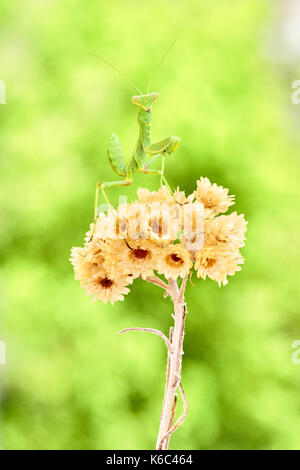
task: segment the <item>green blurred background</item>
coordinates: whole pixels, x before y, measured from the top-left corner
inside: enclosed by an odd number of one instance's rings
[[[163,342],[154,337],[140,334],[116,335],[120,329],[132,326],[154,327],[167,332],[171,322],[172,305],[162,298],[160,289],[138,280],[134,283],[130,295],[114,306],[91,302],[74,280],[69,258],[70,247],[81,245],[92,218],[95,183],[115,178],[106,159],[106,146],[112,130],[118,134],[127,157],[132,149],[137,135],[135,108],[129,100],[135,92],[121,78],[92,55],[99,54],[115,64],[143,90],[166,47],[178,36],[178,40],[160,69],[152,88],[161,95],[153,110],[153,140],[172,133],[183,138],[178,151],[167,163],[166,172],[171,184],[191,192],[201,174],[230,189],[237,196],[235,209],[249,220],[244,268],[222,289],[211,281],[194,280],[195,288],[188,284],[186,296],[188,308],[182,381],[190,404],[186,423],[172,436],[171,449],[300,449],[300,367],[291,362],[292,342],[300,338],[298,218],[299,204],[299,108],[291,103],[291,82],[300,78],[296,53],[286,60],[282,22],[289,2],[258,0],[231,1],[167,0],[132,1],[36,0],[2,0],[0,7],[0,77],[7,85],[6,105],[0,105],[1,207],[0,231],[1,235],[1,317],[0,338],[7,344],[7,365],[1,367],[1,447],[7,449],[154,449],[158,429],[165,375],[166,353]],[[132,200],[139,185],[158,189],[158,177],[140,175],[126,192]],[[116,202],[118,191],[110,191],[111,199]]]

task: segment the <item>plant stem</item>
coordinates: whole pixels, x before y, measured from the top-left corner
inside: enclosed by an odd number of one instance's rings
[[[174,319],[174,327],[171,327],[169,333],[169,339],[161,331],[151,328],[136,327],[123,329],[119,334],[134,331],[146,332],[155,334],[163,339],[167,347],[168,355],[165,390],[160,420],[160,426],[157,441],[156,450],[167,450],[171,436],[184,420],[187,412],[187,401],[181,383],[181,370],[183,350],[184,327],[186,314],[186,305],[184,302],[184,295],[187,279],[187,275],[182,281],[179,289],[176,280],[169,279],[168,284],[164,283],[160,278],[155,276],[146,278],[146,281],[150,282],[162,288],[165,292],[164,296],[169,295],[173,301],[174,307],[174,313],[172,316]],[[173,421],[175,417],[177,401],[178,401],[177,388],[179,391],[183,401],[183,412],[177,421],[173,425]]]
[[[187,279],[185,277],[179,291],[177,284],[174,280],[169,279],[169,287],[172,294],[172,298],[174,306],[174,326],[171,331],[171,334],[169,338],[170,348],[168,355],[168,361],[165,391],[156,448],[158,450],[167,450],[171,434],[177,429],[184,419],[187,409],[187,405],[184,393],[180,383],[181,379],[181,370],[183,350],[184,327],[186,314],[186,306],[184,302],[184,291]],[[177,400],[176,391],[178,387],[184,401],[184,413],[173,426],[173,422]]]

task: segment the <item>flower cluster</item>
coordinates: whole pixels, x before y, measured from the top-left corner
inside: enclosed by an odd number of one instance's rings
[[[147,189],[141,188],[137,191],[137,200],[129,204],[120,204],[116,210],[109,209],[107,214],[101,213],[86,235],[84,247],[72,247],[71,260],[75,273],[75,279],[79,280],[88,295],[93,295],[93,299],[113,302],[124,299],[129,290],[128,286],[137,278],[147,279],[157,273],[171,279],[184,278],[189,275],[194,267],[198,277],[213,279],[219,286],[228,284],[227,276],[239,271],[244,260],[239,251],[245,242],[246,222],[243,216],[234,212],[228,215],[223,215],[234,202],[234,197],[227,194],[229,190],[212,183],[208,179],[201,177],[197,184],[197,189],[187,197],[184,192],[178,189],[172,195],[164,185],[157,191],[151,192]]]

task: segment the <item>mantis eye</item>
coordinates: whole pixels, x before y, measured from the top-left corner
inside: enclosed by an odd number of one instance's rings
[[[151,92],[152,100],[154,103],[157,99],[159,95],[157,92],[153,92],[152,94]]]

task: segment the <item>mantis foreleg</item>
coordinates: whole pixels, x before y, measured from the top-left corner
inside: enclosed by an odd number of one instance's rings
[[[180,141],[180,138],[176,136],[168,136],[148,146],[144,147],[145,152],[149,154],[154,155],[165,153],[166,154],[170,154],[176,151]]]

